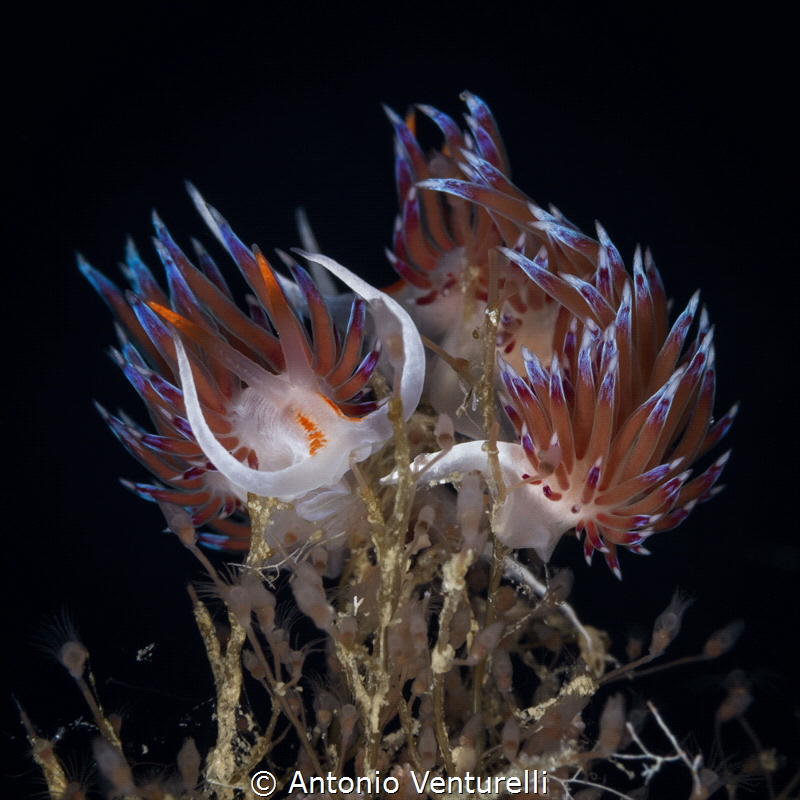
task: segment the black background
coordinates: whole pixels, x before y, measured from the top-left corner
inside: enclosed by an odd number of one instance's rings
[[[107,709],[122,712],[137,763],[170,764],[184,734],[203,736],[212,687],[183,586],[197,572],[186,551],[163,528],[158,510],[120,487],[117,475],[142,480],[148,476],[114,439],[92,408],[92,398],[146,421],[134,392],[104,352],[114,339],[110,314],[75,268],[75,250],[117,281],[126,234],[134,237],[146,262],[157,268],[148,223],[154,205],[181,246],[193,235],[214,246],[182,188],[191,179],[244,240],[268,250],[299,245],[292,211],[304,205],[324,252],[381,285],[394,280],[384,257],[396,208],[391,130],[379,102],[402,112],[414,101],[460,116],[459,93],[466,88],[487,100],[503,132],[516,184],[542,204],[552,202],[586,231],[600,219],[629,264],[636,242],[651,246],[669,294],[682,308],[698,285],[717,329],[718,415],[739,399],[743,407],[726,443],[735,449],[722,480],[729,488],[676,530],[651,539],[652,557],[623,557],[620,584],[599,560],[589,569],[574,541],[562,541],[553,562],[576,570],[574,601],[583,620],[609,630],[621,651],[629,625],[650,626],[677,585],[696,598],[673,654],[695,653],[710,632],[739,616],[748,624],[737,649],[717,664],[676,670],[635,688],[657,701],[678,734],[694,731],[706,751],[715,707],[724,693],[714,678],[738,666],[756,677],[751,719],[763,742],[788,758],[784,776],[798,769],[796,637],[800,551],[796,544],[796,305],[796,159],[789,114],[796,91],[787,4],[737,4],[738,12],[701,17],[679,4],[521,4],[195,3],[107,5],[13,4],[5,28],[3,308],[5,479],[3,680],[48,737],[86,712],[68,675],[29,643],[41,621],[67,608],[86,643]],[[40,790],[13,705],[5,699],[2,735],[4,797],[27,797]],[[685,797],[689,790],[665,781],[650,796]],[[136,661],[136,652],[155,642],[149,659]],[[81,745],[81,730],[70,730],[67,741]]]

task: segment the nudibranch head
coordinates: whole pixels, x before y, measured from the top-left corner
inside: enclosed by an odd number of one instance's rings
[[[245,528],[223,520],[235,509],[244,510],[248,493],[299,502],[316,493],[344,491],[342,481],[352,461],[362,461],[393,435],[386,405],[375,400],[368,384],[382,347],[394,371],[392,388],[402,402],[406,419],[415,410],[421,393],[424,359],[420,338],[409,316],[397,303],[325,256],[300,254],[334,274],[356,292],[346,330],[338,331],[325,301],[307,272],[286,256],[294,281],[278,277],[259,250],[246,248],[232,232],[224,219],[190,188],[200,212],[236,262],[253,291],[249,316],[238,308],[222,276],[205,251],[197,247],[201,270],[193,266],[155,216],[156,248],[166,270],[170,294],[167,298],[130,244],[125,269],[133,289],[125,295],[81,259],[80,268],[117,315],[123,347],[114,356],[147,405],[157,433],[148,433],[129,420],[100,411],[114,432],[163,485],[128,484],[139,494],[153,500],[165,500],[190,509],[196,526],[211,521],[226,534],[243,540]],[[364,328],[368,310],[378,334],[376,345],[365,353]],[[309,320],[310,332],[289,296],[296,298]]]

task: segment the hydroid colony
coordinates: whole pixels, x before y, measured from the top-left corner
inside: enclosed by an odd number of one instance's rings
[[[609,698],[599,722],[599,740],[585,738],[582,711],[599,687],[658,657],[677,633],[687,604],[678,596],[656,623],[651,646],[626,665],[615,664],[603,634],[581,624],[566,600],[571,578],[546,566],[562,535],[581,536],[587,560],[597,550],[620,577],[619,547],[642,553],[648,536],[674,527],[712,493],[727,455],[696,475],[691,466],[724,437],[736,410],[712,419],[715,380],[713,330],[696,294],[671,325],[665,291],[650,253],[635,252],[631,273],[599,224],[596,240],[580,232],[557,209],[543,210],[513,185],[501,137],[485,103],[465,92],[467,129],[427,105],[402,118],[388,111],[396,139],[395,165],[400,207],[389,257],[399,281],[381,291],[318,252],[304,225],[305,250],[279,254],[288,276],[239,240],[223,217],[190,186],[196,208],[243,275],[252,293],[240,305],[207,250],[195,243],[195,266],[155,216],[155,247],[166,271],[167,293],[130,244],[123,269],[132,289],[124,293],[81,259],[81,270],[115,313],[120,342],[113,356],[149,409],[151,430],[100,409],[122,444],[155,476],[154,484],[125,483],[140,496],[160,503],[172,531],[208,566],[217,600],[209,605],[192,596],[216,685],[216,743],[208,753],[180,757],[173,782],[145,788],[98,705],[96,759],[109,791],[122,796],[245,797],[255,769],[270,769],[284,791],[296,776],[393,777],[397,796],[416,796],[419,776],[516,778],[531,769],[550,776],[549,797],[578,796],[592,764],[633,747],[649,758],[619,695]],[[291,615],[277,613],[276,593],[288,579],[295,608],[313,621],[326,655],[325,674],[309,674],[305,649],[292,647]],[[707,797],[722,782],[673,741],[672,758],[689,767],[692,798]],[[218,576],[197,544],[247,553],[241,566],[226,577]],[[418,112],[430,118],[442,133],[441,149],[424,154],[414,135]],[[255,719],[241,689],[254,681],[272,700],[267,719]],[[65,796],[55,756],[40,757],[54,796]],[[224,612],[230,635],[220,641],[208,609]]]

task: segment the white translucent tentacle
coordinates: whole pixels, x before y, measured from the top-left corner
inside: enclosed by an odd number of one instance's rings
[[[576,524],[575,515],[569,512],[569,506],[562,502],[554,502],[544,496],[541,486],[523,482],[523,476],[531,473],[531,465],[521,445],[516,443],[498,442],[496,446],[503,479],[507,486],[512,487],[502,504],[496,505],[492,523],[494,532],[505,545],[514,549],[532,548],[543,561],[549,561],[555,547],[562,535]],[[416,459],[413,466],[422,484],[459,483],[467,473],[478,470],[486,476],[489,471],[488,454],[483,441],[473,441],[455,445],[450,451],[437,459],[438,454],[424,454]],[[396,473],[385,478],[384,482],[396,482]]]
[[[220,243],[228,250],[228,245],[221,231],[217,222],[212,214],[208,205],[194,185],[187,181],[186,186],[188,192],[198,211],[206,224]]]
[[[377,332],[395,372],[395,391],[402,399],[404,418],[408,419],[416,409],[422,393],[425,370],[425,353],[419,333],[410,316],[395,300],[372,286],[332,259],[322,255],[299,250],[294,250],[305,258],[326,268],[366,301],[370,309]],[[384,415],[388,413],[385,407],[369,415]]]
[[[240,494],[252,493],[264,497],[273,497],[288,502],[319,488],[333,486],[342,478],[349,468],[350,452],[363,445],[363,429],[342,417],[332,421],[336,429],[324,431],[331,442],[314,454],[284,468],[273,471],[254,470],[238,460],[221,445],[207,423],[203,414],[188,357],[178,334],[173,332],[182,390],[188,419],[195,437],[203,452],[220,473],[231,482],[233,488]]]
[[[476,471],[486,474],[488,467],[488,455],[484,447],[485,441],[471,441],[454,445],[447,453],[431,453],[418,456],[413,463],[413,468],[420,476],[421,481],[431,484],[460,482],[466,474]],[[516,461],[516,450],[522,451],[521,445],[505,442],[498,442],[497,447],[500,464],[507,469]],[[519,472],[511,483],[519,482]],[[394,482],[392,474],[385,482]]]

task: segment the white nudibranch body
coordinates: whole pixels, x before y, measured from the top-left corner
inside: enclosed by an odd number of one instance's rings
[[[248,493],[289,502],[301,499],[314,490],[336,486],[349,469],[351,460],[361,462],[393,435],[386,403],[362,418],[349,418],[321,391],[306,369],[299,376],[288,363],[285,375],[273,375],[231,350],[227,367],[249,384],[229,413],[237,440],[257,455],[259,468],[255,469],[239,460],[221,444],[205,418],[187,353],[178,331],[173,336],[187,415],[194,437],[212,464],[228,481],[233,494],[245,502]],[[394,370],[394,393],[401,400],[405,420],[415,411],[421,395],[425,362],[421,338],[406,311],[396,302],[331,259],[318,255],[300,252],[305,258],[328,269],[367,302],[378,334]]]
[[[503,481],[508,491],[503,502],[495,504],[492,519],[492,529],[503,544],[512,549],[532,548],[543,561],[547,562],[562,535],[575,526],[581,515],[573,512],[569,503],[551,503],[542,493],[541,487],[524,482],[523,476],[532,470],[521,445],[508,442],[497,442],[497,455]],[[488,477],[491,473],[486,443],[482,441],[472,441],[455,445],[447,454],[422,455],[413,463],[422,484],[461,483],[464,477],[476,472]]]

